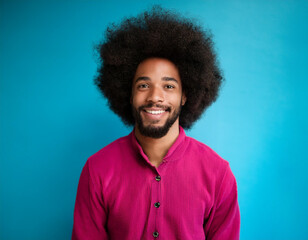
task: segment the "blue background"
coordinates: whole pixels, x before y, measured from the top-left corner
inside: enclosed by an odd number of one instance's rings
[[[239,201],[241,212],[241,239],[254,240],[308,239],[308,162],[307,144],[308,126],[307,85],[308,53],[308,1],[216,1],[212,0],[172,1],[14,1],[0,2],[0,24],[1,28],[0,45],[0,132],[1,136],[0,151],[0,239],[69,239],[72,231],[74,205],[78,181],[83,166],[88,157],[110,142],[130,132],[108,108],[105,101],[92,83],[97,67],[93,46],[100,41],[107,25],[120,20],[125,16],[133,16],[155,3],[161,3],[163,7],[176,9],[187,16],[199,19],[200,23],[212,30],[221,65],[226,79],[219,99],[187,134],[207,144],[229,162],[238,182]]]

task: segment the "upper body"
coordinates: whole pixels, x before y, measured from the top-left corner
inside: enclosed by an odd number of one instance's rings
[[[122,239],[154,239],[153,233],[158,232],[158,239],[170,240],[174,239],[193,240],[209,239],[216,240],[232,240],[239,239],[239,227],[240,221],[236,182],[228,163],[220,157],[211,149],[205,145],[185,135],[184,129],[180,128],[179,136],[158,167],[153,166],[143,151],[135,136],[134,132],[127,136],[119,139],[104,148],[89,158],[84,167],[80,179],[76,202],[74,217],[73,239]]]
[[[196,240],[202,239],[215,240],[238,240],[240,219],[238,206],[236,181],[227,162],[221,158],[207,146],[185,135],[183,128],[189,129],[206,108],[216,99],[222,78],[215,58],[210,37],[189,21],[155,7],[151,13],[146,12],[138,17],[125,20],[118,28],[107,30],[107,42],[100,45],[100,54],[103,61],[96,82],[109,102],[111,109],[120,116],[125,123],[134,126],[134,130],[129,136],[121,138],[107,146],[89,158],[84,167],[79,182],[74,214],[74,222],[72,239],[104,239],[123,240],[127,239]]]

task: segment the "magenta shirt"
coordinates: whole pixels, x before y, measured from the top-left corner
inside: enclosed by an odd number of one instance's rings
[[[238,203],[236,182],[228,163],[207,146],[185,135],[184,129],[180,128],[180,133],[176,141],[169,150],[158,168],[152,166],[135,137],[134,132],[111,143],[89,158],[84,167],[80,177],[77,194],[74,213],[74,221],[72,239],[81,239],[142,240],[152,239],[169,240],[177,239],[190,240],[234,240],[239,239],[240,216]]]

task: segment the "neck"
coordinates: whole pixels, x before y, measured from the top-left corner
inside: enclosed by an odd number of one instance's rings
[[[148,137],[141,135],[137,126],[135,126],[135,135],[143,150],[146,155],[153,166],[158,167],[167,153],[170,148],[176,140],[179,134],[179,124],[178,119],[171,127],[166,135],[159,139]]]

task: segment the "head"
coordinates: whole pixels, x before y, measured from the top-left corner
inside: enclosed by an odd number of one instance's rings
[[[139,64],[134,77],[131,96],[131,102],[133,115],[135,120],[135,124],[141,134],[148,137],[156,138],[160,138],[166,135],[171,127],[179,128],[179,117],[182,107],[186,101],[186,97],[182,90],[182,84],[178,69],[173,63],[166,59],[160,58],[148,58]]]
[[[97,46],[100,58],[100,63],[95,83],[107,99],[110,107],[123,121],[127,125],[136,125],[140,128],[150,126],[153,131],[164,128],[177,121],[183,128],[188,129],[200,118],[205,109],[211,105],[217,98],[220,86],[223,78],[216,59],[211,34],[193,21],[173,12],[168,11],[157,6],[135,17],[126,19],[118,25],[113,24],[107,29],[104,41]],[[143,81],[152,84],[154,80],[160,80],[160,84],[168,82],[162,79],[168,77],[175,78],[180,87],[175,101],[171,101],[168,93],[152,89],[156,100],[147,97],[136,89],[137,84]],[[169,70],[173,69],[173,74],[153,77],[145,75],[141,70],[153,64],[153,73],[161,64],[163,60],[165,65],[170,67]],[[157,113],[156,109],[163,111],[161,119],[156,119]],[[159,95],[167,97],[167,101],[159,99]],[[149,108],[156,110],[152,114],[146,111]],[[169,82],[176,83],[169,79]]]

